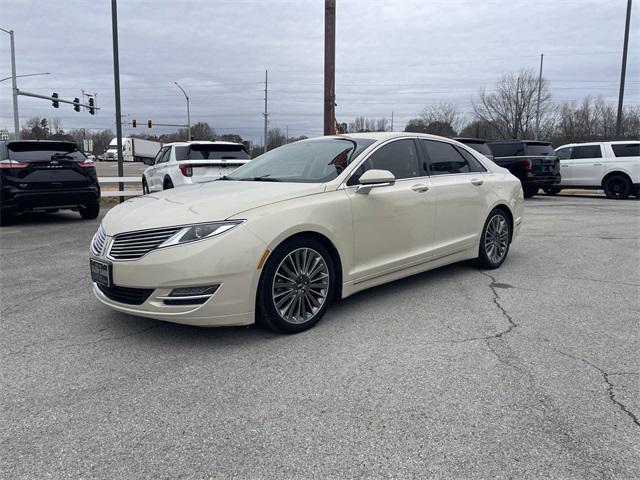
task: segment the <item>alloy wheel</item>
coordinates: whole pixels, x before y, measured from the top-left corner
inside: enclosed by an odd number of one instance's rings
[[[305,247],[296,249],[291,252],[281,261],[276,270],[272,285],[272,299],[276,310],[285,321],[292,324],[301,324],[313,319],[326,301],[329,290],[329,269],[323,256],[314,249]]]
[[[487,226],[485,235],[484,244],[486,254],[490,261],[495,264],[500,262],[507,252],[509,237],[509,225],[507,220],[501,215],[494,215]]]

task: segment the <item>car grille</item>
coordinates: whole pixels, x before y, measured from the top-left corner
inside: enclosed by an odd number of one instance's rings
[[[133,305],[140,305],[144,303],[154,290],[152,289],[144,289],[124,287],[113,285],[108,287],[98,284],[97,285],[100,291],[111,300],[121,303]]]
[[[152,250],[156,249],[160,245],[176,233],[182,229],[182,227],[170,227],[166,228],[157,229],[120,234],[115,236],[110,249],[109,254],[110,258],[117,260],[132,260],[140,258]]]
[[[106,234],[101,224],[99,228],[94,235],[91,242],[90,249],[91,253],[96,256],[101,255],[105,242],[106,238]]]

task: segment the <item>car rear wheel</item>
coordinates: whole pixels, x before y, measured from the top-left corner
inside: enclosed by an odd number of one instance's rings
[[[81,207],[79,208],[79,212],[82,218],[85,219],[94,219],[98,217],[100,209],[100,205],[98,204],[93,204],[95,205],[90,205]]]
[[[285,242],[272,253],[265,265],[258,289],[256,313],[260,323],[276,331],[287,333],[296,333],[310,328],[317,323],[327,310],[335,291],[335,268],[332,256],[322,243],[312,238],[299,237]]]
[[[511,224],[504,211],[495,208],[490,214],[486,221],[482,234],[480,242],[477,264],[480,268],[487,269],[494,269],[499,267],[505,260],[508,254],[510,244],[511,232]]]
[[[166,177],[163,183],[163,188],[164,190],[174,188],[173,182],[172,181],[170,177]]]
[[[561,189],[560,188],[552,187],[544,187],[543,190],[547,195],[556,195],[561,192]]]
[[[539,190],[539,187],[531,186],[523,186],[523,193],[525,198],[530,198],[537,194]]]
[[[603,186],[605,194],[608,198],[615,199],[626,199],[630,194],[632,189],[632,185],[630,181],[626,176],[622,175],[612,175],[606,179]]]

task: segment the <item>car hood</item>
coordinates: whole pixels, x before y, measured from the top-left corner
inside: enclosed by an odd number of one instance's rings
[[[325,192],[325,184],[237,181],[214,181],[176,188],[133,198],[111,209],[104,218],[102,224],[108,236],[128,231],[221,220],[233,217],[247,210],[303,196]]]

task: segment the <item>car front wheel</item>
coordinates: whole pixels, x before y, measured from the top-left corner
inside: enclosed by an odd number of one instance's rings
[[[280,245],[271,255],[265,265],[258,289],[257,304],[257,316],[260,323],[276,331],[287,333],[296,333],[308,329],[317,323],[326,311],[334,295],[336,278],[333,258],[325,246],[320,242],[312,238],[299,237],[289,240]]]
[[[479,255],[477,261],[479,267],[485,269],[494,269],[499,267],[506,259],[509,249],[511,234],[511,224],[504,211],[495,208],[490,214],[486,221],[482,234],[479,247]]]
[[[150,193],[146,178],[143,177],[142,183],[142,187],[143,195],[149,194]]]

